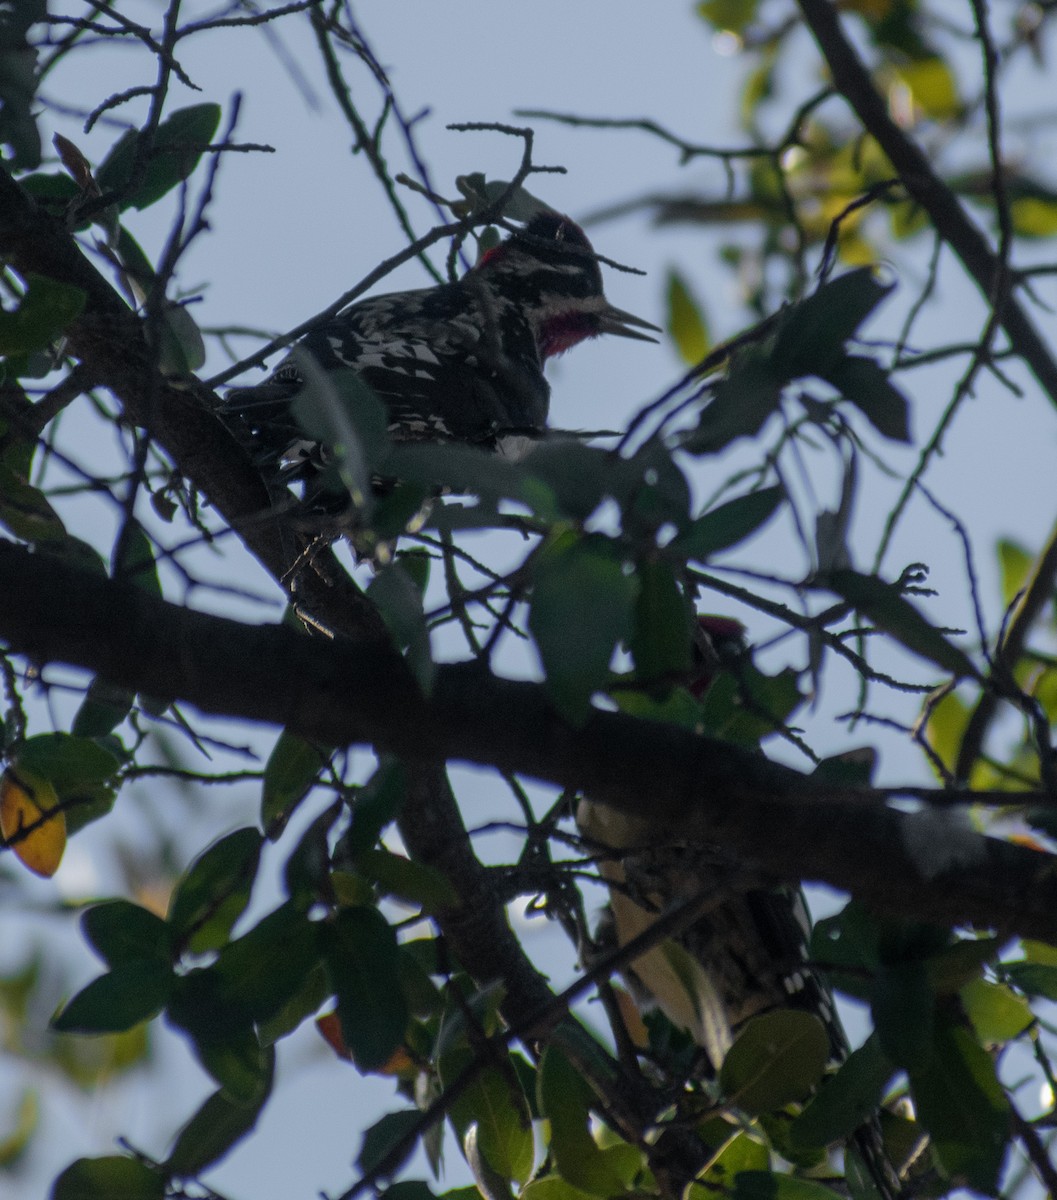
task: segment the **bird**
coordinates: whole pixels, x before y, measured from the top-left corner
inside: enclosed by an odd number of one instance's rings
[[[459,442],[515,457],[546,431],[551,390],[542,370],[547,361],[587,339],[606,334],[653,342],[659,327],[611,305],[605,297],[598,258],[582,229],[567,216],[544,208],[484,255],[462,278],[429,288],[378,295],[358,301],[311,329],[262,384],[231,389],[222,410],[243,429],[259,465],[279,465],[286,480],[305,479],[324,468],[336,449],[304,434],[290,406],[305,385],[304,354],[335,380],[350,371],[376,394],[384,404],[389,436],[394,442]]]
[[[851,1052],[826,978],[809,959],[811,920],[801,888],[766,878],[721,845],[689,840],[678,822],[624,813],[583,797],[574,814],[587,851],[595,860],[610,894],[589,953],[589,965],[644,934],[668,913],[679,918],[671,933],[631,959],[621,970],[639,1012],[659,1009],[673,1025],[687,1033],[699,1050],[700,1075],[714,1079],[737,1036],[753,1018],[781,1009],[795,1009],[816,1015],[826,1032],[830,1062],[838,1066]],[[741,623],[727,617],[699,616],[693,666],[684,683],[692,695],[702,699],[719,674],[752,671]],[[878,1123],[864,1123],[852,1140],[881,1197],[898,1197],[901,1188],[897,1174],[884,1155]]]

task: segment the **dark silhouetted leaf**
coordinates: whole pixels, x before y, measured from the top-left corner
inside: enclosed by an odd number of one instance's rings
[[[623,1194],[626,1183],[618,1166],[593,1140],[589,1127],[590,1109],[595,1100],[590,1086],[583,1076],[556,1045],[550,1044],[545,1051],[538,1072],[539,1108],[551,1124],[550,1154],[560,1177],[573,1187],[595,1196]]]
[[[411,1139],[402,1153],[392,1162],[388,1164],[381,1178],[391,1178],[414,1150],[417,1139],[411,1136],[422,1128],[422,1113],[417,1110],[404,1110],[387,1114],[365,1131],[360,1152],[356,1160],[357,1167],[365,1174],[373,1171],[406,1139]]]
[[[23,355],[47,349],[82,311],[87,296],[81,289],[43,276],[28,274],[27,289],[15,310],[0,310],[0,355],[8,356]]]
[[[871,998],[872,1013],[883,1053],[893,1065],[908,1069],[925,1065],[931,1052],[935,998],[929,983],[925,963],[918,961],[909,961],[880,966],[875,975]]]
[[[910,650],[959,678],[968,677],[979,678],[979,672],[965,653],[956,647],[901,594],[896,586],[874,576],[863,575],[850,570],[835,570],[828,573],[825,579],[826,586],[848,601],[859,613]]]
[[[639,586],[634,609],[634,623],[628,643],[638,679],[644,682],[667,679],[677,681],[685,679],[691,668],[691,636],[694,624],[693,609],[668,562],[647,560],[639,565],[637,576]]]
[[[87,939],[110,967],[138,958],[153,959],[168,963],[170,950],[169,926],[163,920],[145,908],[122,899],[118,899],[93,906],[85,911],[81,920],[82,928]]]
[[[861,1047],[851,1053],[832,1078],[826,1081],[791,1125],[790,1138],[793,1144],[805,1147],[824,1147],[846,1138],[876,1111],[896,1070],[883,1054],[878,1036],[873,1033]]]
[[[78,1159],[64,1170],[54,1182],[49,1200],[163,1200],[166,1190],[166,1181],[163,1173],[136,1159],[123,1156],[112,1155],[95,1158]]]
[[[627,637],[631,626],[634,584],[609,541],[600,537],[579,538],[569,533],[546,546],[535,563],[533,590],[530,605],[529,627],[535,639],[544,668],[548,693],[558,710],[574,723],[584,720],[589,712],[591,695],[607,683],[612,656],[618,642]]]
[[[866,267],[848,272],[825,283],[815,292],[790,309],[784,318],[776,338],[771,360],[773,367],[783,382],[809,375],[827,377],[844,355],[844,345],[891,289],[880,282],[872,268]]]
[[[270,1085],[251,1105],[242,1105],[235,1102],[222,1090],[212,1093],[177,1135],[173,1149],[164,1167],[174,1175],[194,1177],[223,1158],[240,1140],[254,1128],[270,1090]]]
[[[995,1194],[1011,1135],[1009,1103],[995,1073],[992,1057],[975,1041],[969,1029],[949,1019],[937,1024],[931,1055],[925,1069],[909,1071],[911,1092],[918,1121],[931,1137],[935,1153],[949,1175],[986,1194]]]
[[[781,1175],[766,1171],[743,1171],[735,1176],[733,1190],[729,1193],[732,1200],[838,1200],[839,1194],[818,1182],[789,1175]]]
[[[726,377],[717,384],[711,402],[704,408],[697,427],[683,443],[685,449],[697,454],[718,453],[739,437],[755,435],[780,405],[783,381],[776,373],[769,360],[758,351],[744,353],[737,359]]]
[[[122,1032],[157,1015],[165,1005],[173,984],[172,968],[160,960],[140,958],[119,963],[113,970],[91,982],[68,1003],[53,1020],[52,1027],[60,1032],[95,1033]]]
[[[120,725],[131,711],[135,700],[135,694],[113,686],[98,676],[93,679],[75,716],[70,731],[78,737],[89,738],[105,737]]]
[[[906,397],[892,384],[886,371],[872,359],[856,356],[847,356],[835,364],[824,376],[848,401],[860,410],[881,434],[891,439],[906,443],[910,441],[909,420],[909,406]]]
[[[400,963],[395,933],[377,910],[366,908],[342,909],[327,928],[326,961],[337,1003],[343,1038],[358,1067],[364,1071],[378,1070],[388,1062],[404,1037],[409,1015],[400,980]]]
[[[329,758],[329,753],[316,744],[284,730],[276,741],[265,768],[261,804],[261,822],[271,840],[278,838],[290,816],[312,787]]]
[[[208,848],[189,868],[174,890],[169,911],[169,923],[177,940],[186,940],[190,949],[197,953],[217,948],[227,942],[232,928],[248,904],[259,861],[262,839],[258,830],[247,827],[225,836]]]
[[[382,761],[372,777],[357,791],[352,809],[352,822],[341,843],[340,850],[343,855],[354,858],[375,846],[382,832],[397,816],[406,796],[407,776],[405,765],[394,758]]]
[[[749,537],[770,519],[784,500],[785,492],[780,485],[749,493],[723,504],[694,521],[673,540],[668,549],[687,558],[706,560],[713,554],[733,546]]]
[[[144,173],[132,191],[128,191],[142,134],[136,130],[127,131],[114,146],[96,172],[96,180],[104,195],[115,191],[122,192],[117,204],[122,210],[131,207],[141,210],[153,204],[190,175],[198,164],[204,149],[212,140],[220,120],[221,110],[217,104],[205,103],[175,111],[160,124],[156,132]]]

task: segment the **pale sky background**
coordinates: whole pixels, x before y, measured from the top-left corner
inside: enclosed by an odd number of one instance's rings
[[[431,108],[415,131],[438,190],[454,195],[454,176],[473,171],[508,179],[520,160],[520,143],[493,133],[451,133],[444,125],[461,121],[519,121],[516,108],[545,108],[599,116],[652,117],[688,138],[725,146],[745,144],[735,122],[743,63],[722,53],[688,0],[538,0],[532,5],[480,1],[392,0],[356,6],[356,14],[407,115]],[[275,155],[229,155],[224,161],[207,234],[181,266],[180,285],[204,299],[192,309],[199,323],[286,330],[322,309],[405,242],[364,158],[349,156],[351,136],[326,88],[306,20],[291,18],[274,27],[316,98],[312,109],[264,36],[244,30],[216,32],[184,43],[179,58],[202,93],[173,84],[169,109],[245,93],[236,140],[272,143]],[[348,1187],[361,1129],[392,1103],[392,1087],[334,1060],[309,1026],[281,1045],[280,1081],[256,1133],[206,1178],[235,1200],[294,1200]],[[1057,413],[1031,386],[1020,402],[984,379],[928,481],[941,500],[970,524],[991,630],[1000,612],[992,547],[1003,534],[1037,547],[1051,523]],[[166,1085],[144,1074],[86,1099],[51,1080],[40,1080],[45,1107],[42,1129],[22,1174],[0,1182],[0,1196],[41,1196],[58,1168],[78,1155],[110,1153],[119,1134],[160,1158],[170,1137],[212,1087],[180,1040],[163,1033],[156,1039]],[[716,161],[700,160],[680,169],[675,151],[640,133],[578,131],[537,121],[536,162],[567,166],[567,176],[537,176],[528,187],[576,218],[623,198],[676,187],[721,196],[725,175]],[[647,270],[647,277],[607,273],[611,302],[661,324],[665,270],[677,264],[704,300],[714,338],[731,335],[749,323],[733,282],[716,260],[717,238],[683,230],[653,231],[637,216],[589,229],[599,253]],[[155,820],[187,854],[204,844],[203,829],[220,833],[255,819],[257,789],[200,794],[185,838],[185,799],[157,784],[138,805],[120,800],[116,816],[75,839],[56,881],[25,883],[23,892],[44,907],[56,897],[107,892],[108,845],[117,829],[129,844]],[[617,427],[683,370],[673,348],[612,340],[581,346],[552,369],[552,420],[565,427]],[[891,576],[911,561],[928,561],[946,619],[970,628],[960,545],[939,519],[919,505],[885,562]],[[46,83],[47,98],[82,107],[153,76],[147,56],[125,46],[82,55]],[[919,757],[899,736],[863,728],[850,736],[830,718],[854,702],[846,686],[805,720],[817,749],[829,753],[868,741],[883,748],[882,782],[925,778]],[[230,606],[249,619],[277,619],[281,597],[250,560],[239,554],[209,561],[209,576],[256,589],[270,604]],[[976,336],[982,309],[948,270],[939,282],[944,311],[923,336]],[[860,500],[856,528],[867,568],[896,485],[874,481]],[[455,771],[472,825],[508,811],[492,778],[463,769]],[[744,561],[789,575],[804,565],[790,558],[788,530],[775,529],[750,546]],[[912,420],[916,434],[927,433],[949,395],[951,372],[934,372],[934,390],[907,379],[918,398]],[[161,251],[171,205],[125,216],[149,256]],[[561,935],[541,924],[528,943],[561,981],[570,966]],[[0,971],[18,963],[27,933],[23,917],[0,915]],[[98,163],[118,133],[102,123],[87,137],[73,119],[55,125]],[[788,80],[801,97],[818,87],[817,58],[801,32],[802,54],[787,65]],[[925,247],[894,257],[895,274],[911,290],[925,272]],[[377,111],[377,88],[348,57],[344,69],[366,114]],[[1014,98],[1026,111],[1046,96],[1043,79],[1025,68]],[[106,547],[113,515],[100,508],[73,529]],[[0,1062],[0,1130],[17,1093],[18,1074]],[[161,4],[120,0],[121,12],[156,28]],[[412,263],[387,280],[381,291],[427,284],[422,269]],[[77,945],[77,988],[98,973],[98,964]],[[87,422],[84,461],[109,452]],[[877,707],[907,720],[913,703],[892,696]],[[829,504],[838,498],[830,472],[812,481]],[[434,1190],[466,1181],[453,1150],[448,1175]],[[429,211],[409,199],[420,232],[432,223]],[[187,2],[184,20],[216,11],[212,5]],[[55,920],[40,917],[28,930],[55,936]],[[509,670],[534,670],[531,657],[510,655]],[[388,140],[394,170],[402,169],[395,130]],[[227,603],[198,593],[192,601],[220,611]],[[889,460],[905,469],[914,457],[885,448]],[[1026,152],[1038,146],[1035,131],[1010,147]],[[228,365],[214,347],[204,375]],[[731,469],[725,460],[719,478],[698,481],[704,495]],[[951,17],[966,25],[968,10],[950,0]],[[706,608],[748,616],[717,598]],[[273,735],[265,730],[256,742],[266,754]],[[284,855],[297,837],[293,828],[279,848]],[[252,911],[268,910],[264,887]],[[774,632],[749,620],[756,638]],[[1055,301],[1053,284],[1039,290]]]

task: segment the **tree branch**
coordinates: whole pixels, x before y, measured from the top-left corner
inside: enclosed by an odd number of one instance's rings
[[[147,429],[171,457],[183,475],[192,480],[271,574],[283,583],[304,549],[289,545],[279,522],[269,515],[274,502],[248,455],[216,415],[217,397],[194,378],[175,379],[161,374],[143,322],[85,256],[64,226],[41,210],[4,171],[0,170],[0,253],[20,274],[38,274],[80,289],[87,296],[83,313],[66,331],[71,351],[80,359],[93,383],[107,387],[120,401],[130,422]],[[303,570],[297,578],[297,599],[323,623],[355,639],[389,647],[388,635],[375,608],[340,570],[327,550],[315,556],[320,571]],[[389,650],[392,670],[404,671],[404,664]]]
[[[432,695],[423,698],[406,672],[393,673],[391,655],[377,646],[310,640],[282,626],[252,627],[170,605],[130,585],[92,575],[55,558],[9,544],[0,548],[0,633],[15,650],[41,662],[60,661],[95,671],[117,686],[189,702],[205,712],[273,723],[328,744],[368,743],[412,761],[465,760],[584,792],[597,801],[678,829],[680,837],[723,844],[750,864],[783,879],[818,879],[858,896],[880,910],[946,924],[969,923],[1057,943],[1057,880],[1051,856],[949,827],[923,825],[924,818],[889,808],[884,791],[827,786],[745,750],[667,725],[596,711],[580,729],[567,724],[549,705],[543,686],[497,678],[475,663],[440,666]],[[960,860],[930,867],[916,847],[920,840],[956,840]]]
[[[911,196],[925,209],[939,234],[950,245],[990,306],[995,299],[995,287],[1002,279],[1005,268],[985,237],[934,169],[927,156],[890,118],[886,104],[841,26],[837,6],[830,0],[798,0],[799,6],[831,72],[835,86],[888,157]],[[1022,306],[1011,295],[999,298],[998,319],[1013,344],[1051,400],[1057,406],[1057,363]]]

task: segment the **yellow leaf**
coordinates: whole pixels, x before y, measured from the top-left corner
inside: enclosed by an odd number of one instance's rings
[[[676,271],[670,271],[667,286],[668,328],[682,359],[690,365],[695,365],[704,358],[711,346],[706,324],[701,310],[681,276]]]
[[[916,106],[928,117],[941,120],[956,116],[961,110],[961,102],[958,94],[956,81],[950,68],[942,58],[930,57],[913,61],[895,68],[894,75],[909,91]]]
[[[1026,237],[1044,238],[1053,236],[1057,231],[1057,203],[1042,198],[1026,196],[1014,200],[1010,206],[1014,225],[1016,232]]]
[[[58,799],[54,787],[47,781],[9,767],[0,779],[0,832],[20,861],[33,872],[44,877],[52,877],[61,862],[66,842],[66,825],[64,813],[57,809]]]

